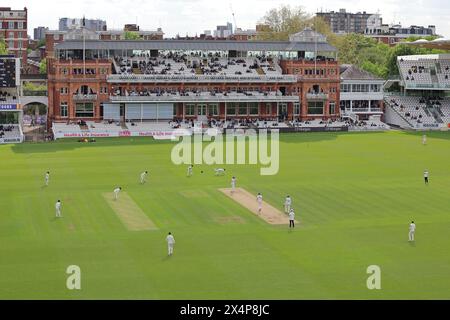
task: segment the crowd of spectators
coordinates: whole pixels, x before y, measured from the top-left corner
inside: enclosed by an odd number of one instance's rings
[[[165,54],[161,54],[157,57],[152,57],[148,54],[141,54],[130,57],[132,58],[114,57],[119,67],[119,73],[123,75],[133,74],[133,69],[138,69],[140,73],[148,75],[177,75],[188,74],[211,75],[232,75],[255,74],[263,75],[269,72],[276,72],[273,59],[264,55],[245,58],[231,58],[217,53],[205,55],[198,52],[194,52],[190,54],[179,52],[169,52]]]
[[[15,126],[11,125],[0,125],[0,138],[3,138],[6,134],[6,132],[13,132],[16,128]]]
[[[4,91],[0,91],[0,102],[14,101],[17,100],[17,96],[8,92]]]

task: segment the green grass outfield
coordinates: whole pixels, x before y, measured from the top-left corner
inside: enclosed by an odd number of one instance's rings
[[[261,177],[257,166],[230,166],[226,177],[213,177],[212,167],[195,168],[195,177],[187,179],[185,166],[176,167],[169,161],[173,143],[144,139],[100,140],[95,144],[81,144],[70,140],[46,144],[28,144],[0,147],[0,299],[450,299],[450,133],[428,133],[428,146],[421,145],[421,133],[392,132],[339,134],[329,133],[282,135],[281,140],[281,169],[276,177]],[[253,193],[262,192],[266,201],[280,209],[285,196],[290,193],[302,225],[291,234],[286,226],[270,226],[219,192],[218,188],[229,187],[231,175],[237,175],[239,185]],[[119,184],[157,227],[156,231],[128,231],[103,196]],[[77,264],[82,269],[82,291],[69,291],[66,287],[66,267]],[[382,291],[368,291],[366,268],[378,264],[382,269]],[[177,241],[174,258],[167,258],[165,238],[169,231],[173,232]],[[416,245],[408,244],[408,225],[413,218],[417,223]],[[54,205],[57,199],[63,200],[63,220],[54,220]],[[139,174],[145,170],[152,172],[149,183],[144,186],[138,184]],[[50,187],[43,188],[44,172],[52,171]],[[423,172],[430,169],[431,185],[424,187]]]

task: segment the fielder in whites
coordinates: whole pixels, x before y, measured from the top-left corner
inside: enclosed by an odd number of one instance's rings
[[[416,225],[413,220],[409,227],[409,242],[413,242],[415,241],[415,237]]]
[[[61,204],[62,206],[61,200],[58,200],[55,205],[56,213],[56,218],[60,218],[62,217],[61,212]]]
[[[166,239],[168,246],[168,255],[171,256],[173,255],[174,251],[175,240],[173,235],[170,233],[169,233]]]

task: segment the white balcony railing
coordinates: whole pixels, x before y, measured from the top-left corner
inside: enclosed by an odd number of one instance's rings
[[[131,82],[142,83],[152,83],[156,82],[169,83],[175,83],[179,82],[190,83],[222,83],[226,82],[241,83],[295,83],[298,81],[299,77],[295,75],[278,75],[274,76],[262,75],[250,75],[252,76],[244,75],[138,75],[132,74],[134,75],[111,75],[107,77],[107,81],[111,83],[127,83]]]
[[[73,100],[76,101],[93,101],[97,100],[97,94],[74,94],[73,96]]]
[[[328,100],[329,95],[324,93],[307,93],[306,96],[308,100]]]
[[[155,96],[157,95],[147,96],[139,96],[135,95],[129,96],[110,96],[110,102],[165,102],[169,103],[186,102],[225,102],[299,102],[300,100],[299,96],[266,95],[253,95],[249,96],[245,95],[225,95],[219,94],[217,95],[198,95],[200,96],[193,95],[189,96],[171,95]]]

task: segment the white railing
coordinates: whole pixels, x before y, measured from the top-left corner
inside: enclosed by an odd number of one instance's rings
[[[307,93],[306,96],[308,100],[328,100],[329,95],[324,93]]]
[[[274,76],[266,75],[250,75],[252,76],[244,75],[138,75],[132,74],[134,75],[109,75],[106,80],[111,83],[120,83],[137,82],[142,83],[163,82],[167,82],[171,83],[175,82],[196,83],[221,83],[225,82],[248,83],[268,83],[272,82],[277,83],[296,83],[298,80],[298,76],[294,75],[278,75]]]
[[[379,108],[370,108],[372,109],[366,108],[355,108],[351,109],[347,109],[346,112],[361,113],[380,113],[383,111]]]
[[[73,97],[74,101],[88,101],[97,100],[97,94],[74,94]]]
[[[242,95],[214,95],[216,96],[208,95],[191,96],[169,95],[162,96],[110,96],[110,101],[113,102],[182,102],[247,102],[259,101],[266,102],[299,102],[299,96],[266,95],[254,95],[250,96]]]

